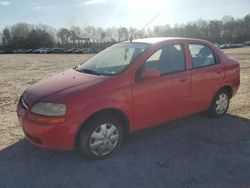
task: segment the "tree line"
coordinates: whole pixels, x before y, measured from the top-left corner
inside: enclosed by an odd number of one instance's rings
[[[0,44],[0,48],[7,49],[25,49],[47,47],[61,47],[65,48],[97,46],[101,44],[106,44],[106,45],[122,41],[127,40],[132,36],[133,38],[156,37],[187,37],[204,39],[215,43],[226,43],[230,42],[237,43],[242,43],[246,41],[250,41],[250,13],[243,18],[236,19],[231,16],[225,16],[220,20],[199,20],[185,24],[177,24],[172,27],[169,25],[162,25],[142,30],[131,27],[128,28],[124,27],[116,27],[106,28],[89,26],[82,28],[78,26],[73,26],[69,28],[64,28],[56,29],[50,26],[44,25],[43,24],[35,25],[24,23],[18,23],[14,25],[3,28],[1,35],[2,39]]]

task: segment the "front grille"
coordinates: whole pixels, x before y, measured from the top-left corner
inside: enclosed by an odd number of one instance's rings
[[[23,97],[21,97],[21,103],[24,109],[28,109],[28,106]]]

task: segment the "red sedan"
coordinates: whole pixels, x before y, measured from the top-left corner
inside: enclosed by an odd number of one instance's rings
[[[107,156],[118,149],[126,133],[160,124],[181,117],[207,110],[212,117],[219,117],[226,113],[230,100],[238,90],[240,82],[240,68],[237,61],[228,57],[214,45],[204,40],[180,38],[149,38],[119,43],[108,48],[82,64],[44,80],[28,88],[21,97],[17,109],[18,119],[27,138],[34,145],[46,148],[65,150],[77,148],[87,155],[97,158]]]

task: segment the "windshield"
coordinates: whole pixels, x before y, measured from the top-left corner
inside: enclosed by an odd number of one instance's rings
[[[104,75],[115,75],[120,73],[128,67],[146,48],[147,50],[148,44],[142,43],[135,43],[123,42],[125,43],[120,43],[112,46],[106,49],[100,53],[90,59],[84,63],[76,67],[75,70],[79,71],[80,72],[84,72],[89,74]]]

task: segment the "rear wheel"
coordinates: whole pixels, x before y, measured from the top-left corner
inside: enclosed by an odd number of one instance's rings
[[[229,105],[229,101],[230,99],[229,94],[226,90],[222,90],[218,92],[214,98],[209,110],[209,112],[210,116],[215,117],[219,117],[223,115],[227,112]]]
[[[105,157],[118,150],[123,138],[123,130],[121,124],[119,120],[113,117],[102,117],[98,116],[100,117],[93,118],[89,121],[84,126],[80,133],[79,138],[79,148],[81,152],[91,157],[96,158],[101,158]]]

